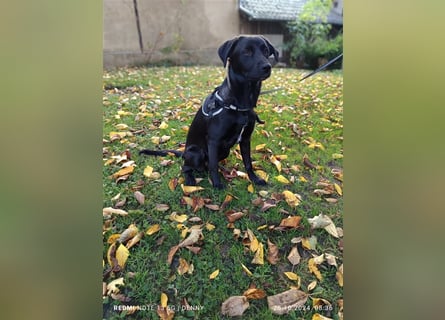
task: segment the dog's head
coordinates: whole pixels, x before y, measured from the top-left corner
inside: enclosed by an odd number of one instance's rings
[[[268,58],[273,55],[275,62],[278,62],[278,52],[269,41],[263,36],[239,36],[227,41],[218,49],[218,53],[225,67],[229,63],[234,72],[238,74],[243,75],[247,80],[260,81],[267,79],[271,73],[271,65]]]

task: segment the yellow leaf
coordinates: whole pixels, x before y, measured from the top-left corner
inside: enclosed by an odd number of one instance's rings
[[[163,120],[159,126],[159,129],[164,129],[168,128],[168,124],[165,122]]]
[[[127,229],[123,231],[118,240],[121,243],[123,243],[129,240],[135,236],[139,231],[138,227],[134,224],[130,224]]]
[[[301,217],[299,216],[290,216],[281,220],[279,227],[285,227],[294,228],[298,227],[301,220]]]
[[[173,178],[169,181],[168,186],[171,191],[174,191],[175,190],[178,183],[178,179],[177,178]]]
[[[290,181],[288,179],[281,175],[279,175],[275,177],[277,181],[278,181],[283,184],[290,184]]]
[[[209,279],[212,280],[216,278],[219,274],[220,270],[218,269],[216,270],[210,274]]]
[[[258,249],[256,250],[255,255],[252,261],[253,264],[257,264],[262,265],[264,264],[264,251],[263,244],[261,243],[258,244]]]
[[[308,265],[309,271],[315,275],[320,282],[322,280],[322,276],[319,270],[318,269],[316,264],[313,258],[311,258],[310,260],[309,258]]]
[[[295,207],[299,205],[301,200],[301,196],[297,194],[295,194],[288,190],[286,190],[282,192],[282,193],[286,201],[290,207]]]
[[[147,177],[150,177],[152,175],[153,171],[153,167],[152,167],[148,165],[147,165],[143,172],[143,175]]]
[[[156,145],[159,145],[160,143],[160,137],[154,136],[155,137],[151,137],[151,142]]]
[[[147,235],[151,235],[159,231],[160,230],[160,226],[159,224],[155,224],[153,225],[147,229],[146,233]]]
[[[112,244],[116,242],[120,237],[121,234],[113,234],[108,238],[107,242],[108,244]]]
[[[182,258],[179,258],[179,265],[177,270],[179,275],[183,275],[185,273],[189,271],[190,266],[186,260]]]
[[[247,229],[247,233],[250,241],[250,249],[252,252],[256,252],[259,246],[259,243],[256,237],[250,229]]]
[[[257,151],[259,151],[264,150],[264,149],[266,145],[267,144],[260,144],[256,146],[255,149]]]
[[[257,176],[266,181],[267,182],[269,178],[269,176],[265,171],[261,170],[256,170],[255,172]]]
[[[129,252],[127,248],[122,244],[121,243],[116,251],[116,257],[118,264],[121,268],[124,268],[126,262],[129,255]]]
[[[343,287],[343,263],[339,268],[337,272],[336,273],[336,278],[340,287]]]
[[[261,299],[266,297],[267,295],[265,291],[261,289],[256,288],[252,288],[247,290],[242,294],[248,299]]]
[[[121,124],[116,124],[115,127],[119,130],[124,130],[128,129],[128,125],[127,124],[119,123]]]
[[[272,154],[269,158],[271,163],[275,165],[279,173],[280,171],[281,173],[282,167],[281,162],[273,155]]]
[[[131,174],[134,170],[135,167],[133,166],[129,166],[124,168],[123,168],[118,171],[112,175],[112,178],[115,179],[125,175]]]
[[[334,183],[334,186],[337,193],[341,196],[342,196],[342,188],[336,183]]]
[[[208,231],[211,231],[215,229],[216,227],[212,224],[208,223],[207,222],[205,226]]]
[[[189,194],[194,192],[204,190],[204,188],[199,186],[186,186],[182,184],[181,183],[181,187],[183,191],[185,194]]]
[[[112,293],[116,294],[120,292],[119,291],[118,285],[121,286],[125,285],[124,284],[124,278],[122,277],[117,279],[116,279],[107,284],[107,294],[109,295]]]
[[[304,182],[308,182],[306,178],[304,176],[300,176],[299,179],[299,181]]]
[[[253,184],[249,184],[249,185],[247,189],[248,192],[250,193],[254,193],[254,188]]]
[[[313,281],[307,286],[307,290],[309,291],[313,290],[316,286],[317,285],[317,281],[313,280],[315,281]]]
[[[134,237],[127,242],[126,247],[128,249],[129,249],[139,242],[143,236],[144,234],[144,232],[138,232]]]
[[[179,215],[175,212],[174,211],[171,215],[170,213],[169,219],[173,221],[175,221],[181,223],[186,221],[188,217],[186,214]]]
[[[311,320],[332,320],[332,318],[329,318],[321,315],[317,313],[313,315]]]
[[[162,291],[161,296],[161,306],[164,308],[168,307],[167,306],[168,300],[168,296],[164,293]]]
[[[285,275],[291,280],[298,281],[299,277],[298,275],[292,272],[284,272]]]
[[[333,155],[332,153],[332,158],[335,159],[339,159],[343,158],[343,154],[334,153]]]
[[[309,237],[311,238],[302,238],[302,244],[303,248],[307,249],[308,250],[315,250],[317,242],[317,238],[314,236]]]
[[[252,272],[243,264],[241,264],[241,265],[243,269],[246,273],[248,276],[252,276]]]

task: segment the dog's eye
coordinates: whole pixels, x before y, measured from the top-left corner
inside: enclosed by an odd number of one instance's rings
[[[262,46],[262,51],[265,56],[268,57],[270,54],[269,50],[265,45],[263,48]]]
[[[242,55],[251,56],[252,56],[253,52],[252,49],[248,48],[245,48],[242,53],[244,54]]]

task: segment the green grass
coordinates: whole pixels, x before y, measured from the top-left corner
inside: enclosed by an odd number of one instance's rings
[[[225,319],[220,313],[221,303],[231,296],[242,295],[253,283],[271,296],[297,285],[282,273],[290,270],[301,277],[301,290],[308,292],[307,285],[317,279],[308,269],[308,258],[328,252],[336,256],[338,267],[344,262],[338,240],[322,229],[311,230],[307,219],[322,213],[331,217],[337,227],[343,227],[343,199],[337,192],[327,196],[315,195],[316,183],[322,179],[342,187],[342,182],[335,179],[331,169],[342,169],[342,159],[334,155],[343,154],[342,143],[342,91],[343,77],[340,71],[320,73],[300,83],[296,81],[306,73],[293,69],[274,69],[271,77],[263,83],[263,90],[284,86],[284,90],[261,96],[256,111],[267,124],[257,126],[252,137],[252,153],[256,166],[269,174],[268,185],[248,192],[249,181],[238,177],[227,183],[224,191],[212,190],[206,172],[198,177],[204,178],[199,185],[205,189],[190,196],[201,197],[214,204],[221,205],[228,193],[235,197],[223,211],[214,211],[204,207],[195,213],[180,201],[184,195],[179,185],[174,191],[169,190],[168,183],[172,178],[181,178],[181,162],[179,158],[138,156],[138,150],[144,148],[156,148],[150,137],[167,135],[171,138],[159,148],[177,148],[185,142],[186,131],[181,128],[189,125],[202,100],[223,80],[224,72],[222,68],[210,67],[172,67],[168,68],[135,68],[104,72],[103,111],[104,158],[103,177],[104,207],[115,207],[116,201],[127,199],[121,209],[129,212],[129,216],[115,216],[103,236],[105,269],[109,267],[107,261],[108,239],[110,235],[123,232],[132,222],[144,233],[151,225],[160,224],[160,231],[152,235],[145,235],[138,244],[131,248],[124,270],[105,279],[106,283],[123,276],[124,284],[119,291],[131,301],[121,302],[110,297],[104,298],[104,318],[117,319],[125,316],[126,312],[114,311],[114,305],[159,305],[161,293],[167,293],[169,305],[179,305],[184,297],[190,305],[201,305],[203,310],[176,312],[175,319]],[[169,250],[182,240],[177,224],[168,218],[172,212],[200,217],[204,223],[212,223],[216,228],[210,231],[203,227],[204,239],[197,244],[203,249],[196,255],[184,248],[179,250],[171,266],[166,263]],[[264,265],[250,264],[254,254],[245,250],[241,240],[234,237],[224,213],[230,209],[247,212],[245,216],[233,224],[243,232],[249,228],[264,246],[266,259],[268,238],[279,247],[279,262],[273,266],[265,259]],[[310,293],[306,306],[312,306],[312,298],[324,298],[332,304],[333,311],[319,313],[338,320],[338,300],[343,298],[343,291],[336,279],[336,268],[325,263],[318,266],[324,279]],[[283,200],[264,212],[251,202],[259,196],[259,191],[267,191],[266,200],[281,194],[285,189],[301,195],[302,200],[299,206],[292,208]],[[316,235],[318,243],[315,250],[307,250],[298,245],[302,258],[300,263],[293,267],[286,258],[293,246],[291,238]],[[110,176],[118,171],[122,163],[106,161],[127,151],[135,164],[135,171],[124,181],[117,182]],[[244,312],[243,319],[275,319],[281,317],[271,314],[265,299],[250,300],[250,307]],[[261,225],[278,226],[287,213],[303,217],[299,228],[283,231],[268,228],[257,230]],[[176,270],[178,258],[182,258],[194,266],[193,274],[179,275]],[[286,318],[293,319],[310,319],[317,312],[312,308],[306,311],[292,311]],[[242,163],[232,151],[224,166],[229,169],[245,170]],[[140,310],[129,316],[134,319],[157,319],[156,310]],[[161,174],[158,180],[150,180],[142,174],[148,164]],[[283,160],[281,173],[269,159],[270,154],[288,156]],[[131,132],[129,136],[111,141],[110,132]],[[141,206],[133,195],[137,189],[145,195],[145,203]],[[305,154],[318,169],[307,168],[302,162]],[[293,182],[286,186],[274,178],[280,174]],[[156,204],[168,204],[170,209],[164,213],[155,209]],[[252,277],[247,276],[240,265],[245,264],[253,273]],[[218,277],[211,281],[208,276],[216,269],[220,270]],[[265,150],[255,152],[255,146],[266,143]],[[166,159],[174,161],[169,166],[162,166],[161,161]],[[326,197],[337,198],[337,203],[326,202]],[[159,125],[163,120],[169,127],[160,130]],[[310,146],[311,141],[321,144],[323,148]],[[118,124],[126,124],[128,128],[119,128]],[[120,200],[111,199],[120,193]],[[187,227],[196,223],[185,221]],[[301,176],[308,180],[302,183]]]

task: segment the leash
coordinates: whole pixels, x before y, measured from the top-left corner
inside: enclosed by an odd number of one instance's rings
[[[301,79],[297,81],[300,82],[310,77],[323,70],[338,60],[343,56],[343,53],[341,53],[341,54],[334,58],[310,73],[301,78]],[[260,92],[260,95],[266,94],[281,90],[285,89],[284,87],[281,87],[277,88]]]

